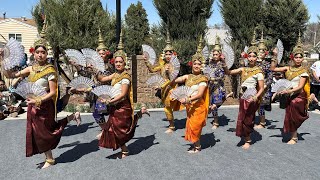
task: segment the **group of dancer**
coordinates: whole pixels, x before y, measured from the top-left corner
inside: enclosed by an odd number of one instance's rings
[[[202,129],[206,124],[207,116],[211,111],[214,119],[212,129],[219,128],[218,109],[223,103],[232,93],[227,94],[224,85],[224,81],[225,75],[241,75],[241,82],[240,97],[248,89],[255,89],[256,94],[247,99],[239,98],[239,111],[236,128],[236,136],[240,137],[244,140],[243,149],[248,149],[251,144],[251,140],[250,136],[254,129],[260,129],[266,127],[265,111],[271,111],[271,105],[272,99],[271,87],[273,72],[284,72],[287,80],[291,81],[291,88],[277,92],[278,95],[286,95],[287,99],[285,99],[287,105],[284,123],[284,133],[291,133],[291,138],[286,144],[294,144],[298,142],[297,134],[297,130],[308,117],[308,105],[310,98],[310,88],[308,70],[302,64],[304,56],[300,35],[297,43],[292,52],[293,58],[290,66],[281,67],[277,67],[277,49],[274,48],[271,62],[266,60],[266,56],[268,52],[263,37],[263,31],[258,45],[256,43],[256,35],[254,31],[253,40],[246,53],[247,66],[231,70],[227,67],[225,58],[222,52],[222,47],[217,36],[216,42],[211,52],[211,57],[206,64],[206,59],[202,53],[202,46],[200,41],[196,54],[192,58],[192,74],[185,75],[177,78],[169,83],[157,88],[160,92],[160,97],[164,105],[166,117],[169,122],[169,127],[166,133],[172,133],[175,129],[173,119],[173,111],[180,110],[178,102],[185,106],[187,114],[187,118],[185,135],[185,139],[195,145],[187,152],[194,153],[201,151],[200,138]],[[167,44],[157,66],[151,66],[146,56],[145,59],[146,64],[150,72],[159,72],[164,79],[169,80],[168,73],[169,69],[168,65],[170,60],[174,53],[174,49],[167,39]],[[177,87],[177,83],[187,86],[194,90],[190,96],[177,100],[170,99],[170,92]],[[213,71],[215,76],[208,77],[202,71],[205,66],[209,66]],[[259,123],[255,125],[255,115],[258,111],[259,119]]]
[[[288,144],[297,144],[297,130],[308,117],[307,108],[309,93],[308,89],[309,83],[307,70],[301,66],[304,55],[300,38],[297,45],[293,50],[293,66],[277,67],[277,61],[275,57],[269,62],[265,61],[266,48],[262,36],[258,47],[254,42],[248,49],[247,54],[248,66],[230,70],[222,53],[222,47],[218,39],[211,53],[212,55],[208,63],[202,52],[203,46],[200,40],[196,53],[192,57],[192,73],[170,80],[169,74],[171,57],[175,54],[169,38],[157,65],[151,65],[145,56],[146,65],[150,72],[157,72],[166,80],[171,81],[157,88],[157,96],[161,98],[169,125],[165,133],[174,133],[175,129],[173,112],[185,107],[187,115],[185,139],[194,144],[187,152],[192,153],[197,153],[201,151],[200,137],[202,129],[206,124],[208,113],[212,112],[214,119],[212,129],[219,128],[218,109],[228,97],[224,85],[224,75],[241,75],[241,93],[251,88],[256,89],[256,94],[248,99],[239,99],[239,111],[236,128],[236,135],[244,139],[243,149],[249,149],[251,142],[250,135],[254,129],[255,112],[259,111],[260,121],[256,128],[264,128],[266,124],[264,110],[270,108],[271,98],[269,78],[272,77],[272,72],[285,72],[286,78],[292,82],[294,88],[287,90],[283,90],[279,94],[289,94],[284,124],[284,132],[293,134]],[[131,76],[126,70],[127,56],[124,51],[121,37],[116,51],[113,55],[114,65],[109,62],[106,56],[108,51],[99,32],[99,45],[96,50],[105,62],[105,72],[99,72],[92,66],[84,67],[71,61],[71,64],[75,66],[79,74],[95,79],[97,85],[108,84],[117,89],[120,93],[110,100],[95,97],[90,89],[70,89],[66,94],[81,93],[88,93],[89,95],[94,118],[101,128],[102,132],[97,136],[99,140],[99,146],[115,150],[121,148],[120,158],[128,157],[129,153],[126,143],[133,138],[138,120],[144,114],[149,114],[145,106],[135,115],[133,110],[132,83]],[[26,157],[41,153],[45,154],[45,159],[42,168],[46,168],[56,163],[51,151],[57,147],[65,127],[71,120],[75,120],[79,125],[80,121],[79,113],[57,121],[56,113],[62,110],[56,109],[59,102],[58,93],[58,74],[54,66],[47,61],[48,49],[48,42],[43,35],[39,40],[34,43],[34,52],[35,64],[18,72],[7,71],[6,75],[10,78],[22,77],[45,88],[48,93],[45,96],[27,99],[28,108],[27,115]],[[182,83],[193,90],[191,94],[184,98],[178,99],[171,99],[170,93]],[[217,76],[208,78],[202,71],[205,66],[212,68]],[[97,110],[97,103],[103,103],[107,105],[107,111],[102,113]],[[107,115],[109,120],[104,120]],[[257,41],[254,36],[253,42]],[[274,55],[277,53],[275,49]]]

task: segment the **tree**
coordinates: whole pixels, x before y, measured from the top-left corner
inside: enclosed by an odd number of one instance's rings
[[[125,48],[128,55],[139,54],[141,54],[141,46],[145,41],[145,40],[149,35],[149,25],[147,17],[146,11],[143,7],[141,2],[139,0],[135,6],[135,4],[131,4],[127,10],[127,14],[125,16],[125,26],[127,30],[125,36],[126,34],[126,44]]]
[[[303,34],[306,29],[307,23],[309,19],[308,11],[302,0],[267,0],[265,3],[263,17],[264,22],[263,23],[267,30],[267,33],[273,38],[275,43],[277,39],[281,39],[284,45],[286,57],[289,57],[289,54],[297,42],[299,31]]]
[[[166,29],[168,27],[171,39],[181,61],[186,62],[190,61],[192,55],[195,54],[197,45],[197,40],[199,36],[204,34],[204,33],[207,28],[207,19],[211,16],[212,12],[212,7],[214,0],[182,0],[178,1],[158,0],[152,0],[162,20],[161,25],[161,31],[164,37],[166,33]]]
[[[250,45],[253,35],[253,30],[257,27],[261,20],[261,11],[263,0],[220,0],[220,5],[219,5],[221,13],[225,23],[230,28],[230,32],[229,32],[232,37],[231,41],[231,45],[236,52],[236,57],[238,57],[243,50],[245,46]]]
[[[105,39],[106,45],[113,48],[115,47],[115,18],[107,12],[103,10],[101,3],[99,0],[46,0],[41,2],[33,8],[33,16],[36,21],[39,29],[41,28],[43,23],[41,17],[42,13],[45,14],[48,25],[46,33],[47,34],[46,38],[50,43],[56,53],[64,49],[71,48],[75,49],[90,48],[95,49],[98,44],[98,30],[100,27]]]

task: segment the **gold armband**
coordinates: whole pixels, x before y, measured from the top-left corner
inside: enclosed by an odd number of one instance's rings
[[[257,96],[253,96],[252,99],[255,101],[257,101],[258,97],[257,99]]]
[[[35,102],[36,100],[35,105],[36,107],[40,108],[42,102],[42,98],[41,97],[37,97],[36,99],[35,97]]]
[[[277,59],[276,58],[273,58],[270,60],[274,62],[277,63]]]

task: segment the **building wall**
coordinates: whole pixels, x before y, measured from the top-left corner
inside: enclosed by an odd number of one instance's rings
[[[9,34],[21,34],[22,38],[22,42],[21,43],[25,48],[25,52],[29,58],[31,54],[29,52],[30,47],[32,47],[35,40],[37,40],[38,36],[38,32],[36,27],[13,19],[8,18],[0,21],[0,34],[4,36],[8,41],[9,39]],[[5,42],[5,40],[3,40],[0,36],[0,42]]]

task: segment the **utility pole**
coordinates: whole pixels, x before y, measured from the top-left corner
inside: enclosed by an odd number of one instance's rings
[[[119,43],[121,28],[121,0],[116,0],[116,34],[117,44]]]

